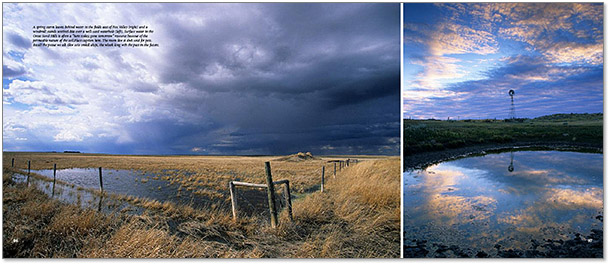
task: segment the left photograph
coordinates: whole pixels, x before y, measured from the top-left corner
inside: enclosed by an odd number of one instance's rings
[[[400,4],[339,3],[179,3],[3,3],[3,116],[2,195],[3,207],[3,258],[399,258],[401,253],[400,75],[401,17]]]

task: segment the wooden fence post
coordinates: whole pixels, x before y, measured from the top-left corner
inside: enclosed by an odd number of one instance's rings
[[[30,168],[31,163],[29,159],[28,162],[28,170],[26,184],[29,188],[30,171],[31,166]]]
[[[290,220],[294,222],[293,218],[292,207],[290,190],[289,183],[287,180],[284,186],[284,194],[287,205],[287,208]]]
[[[321,175],[321,192],[324,192],[324,174],[325,168],[323,165]]]
[[[15,159],[13,158],[12,157],[11,166],[12,167],[14,167],[14,163]]]
[[[333,178],[336,178],[336,162],[333,162],[334,166],[334,169]]]
[[[346,166],[349,167],[349,163],[350,161],[348,158],[346,161]]]
[[[54,164],[53,169],[53,182],[52,193],[52,197],[53,197],[55,192],[56,176],[56,164]]]
[[[102,193],[102,197],[101,195],[99,200],[98,207],[98,212],[101,212],[102,205],[103,199],[104,197]]]
[[[235,186],[233,182],[231,180],[229,183],[229,188],[230,192],[232,209],[233,219],[236,220],[237,220],[237,212],[236,191]]]
[[[268,201],[271,218],[271,225],[274,229],[278,224],[278,220],[276,210],[275,192],[271,172],[270,166],[270,162],[266,161],[268,162],[265,162],[266,176],[267,188],[268,197]]]
[[[102,167],[99,167],[99,173],[100,189],[100,190],[103,195],[103,188],[102,173]]]

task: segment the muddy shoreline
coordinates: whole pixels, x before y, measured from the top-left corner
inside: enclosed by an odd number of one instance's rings
[[[586,143],[545,142],[514,142],[516,143],[496,144],[478,145],[438,151],[427,152],[409,155],[405,155],[403,158],[404,171],[423,169],[431,165],[437,164],[441,162],[472,156],[481,155],[488,153],[508,151],[512,149],[517,150],[546,150],[569,151],[603,153],[603,145],[594,145]]]
[[[538,241],[532,240],[530,248],[526,249],[518,249],[506,248],[497,243],[494,247],[495,249],[489,253],[484,251],[454,245],[448,246],[441,244],[433,244],[435,249],[428,248],[425,240],[405,240],[403,248],[403,258],[603,258],[603,231],[598,229],[593,229],[587,239],[579,234],[575,235],[573,239],[565,240],[552,240]],[[597,218],[601,220],[601,216]]]

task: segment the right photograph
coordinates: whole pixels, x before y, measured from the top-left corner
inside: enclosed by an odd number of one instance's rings
[[[603,52],[603,3],[404,3],[403,7],[404,47],[402,91],[403,127],[403,258],[603,258]]]

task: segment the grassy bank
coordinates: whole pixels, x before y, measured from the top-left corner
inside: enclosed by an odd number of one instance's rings
[[[160,210],[153,205],[141,215],[107,214],[62,203],[33,188],[11,181],[12,173],[6,169],[3,173],[3,257],[118,257],[122,258],[165,257],[390,257],[398,258],[400,254],[400,177],[398,157],[379,160],[365,161],[351,166],[337,174],[336,178],[329,177],[324,193],[315,192],[294,201],[293,206],[295,220],[292,224],[284,211],[280,216],[280,226],[276,229],[269,228],[268,221],[252,217],[233,221],[229,212],[216,210]],[[178,208],[183,206],[171,205]]]
[[[480,120],[404,120],[404,156],[422,153],[460,148],[470,146],[497,144],[526,143],[545,143],[582,145],[602,148],[603,141],[603,114],[557,114],[531,119],[520,119],[515,121],[495,120],[490,119]]]

